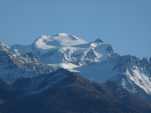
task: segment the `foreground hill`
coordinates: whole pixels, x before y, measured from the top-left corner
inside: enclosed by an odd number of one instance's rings
[[[11,85],[7,85],[7,84],[1,81],[0,90],[1,94],[0,95],[0,112],[5,113],[60,113],[151,113],[151,103],[148,101],[138,96],[132,94],[127,91],[121,87],[119,87],[116,83],[109,81],[104,84],[95,83],[83,78],[76,73],[69,72],[62,69],[46,75],[41,75],[37,77],[31,78],[26,78],[18,79],[15,83]]]

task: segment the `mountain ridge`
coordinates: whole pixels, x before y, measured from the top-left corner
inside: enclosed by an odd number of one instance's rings
[[[138,87],[146,93],[150,95],[151,93],[151,88],[150,84],[151,80],[151,64],[148,60],[144,59],[140,59],[136,57],[130,56],[132,55],[122,56],[117,53],[115,53],[111,45],[106,43],[100,39],[97,39],[91,42],[84,41],[84,40],[74,35],[72,35],[64,33],[60,33],[55,35],[50,36],[48,35],[44,35],[35,40],[31,45],[25,46],[17,45],[19,46],[14,46],[10,47],[12,52],[16,54],[20,54],[21,56],[28,55],[29,59],[29,60],[27,60],[28,67],[29,67],[29,63],[33,68],[36,65],[32,62],[30,64],[30,60],[31,58],[29,57],[33,57],[40,65],[44,65],[44,70],[46,68],[45,67],[50,68],[53,70],[60,69],[58,68],[63,68],[68,70],[72,72],[78,72],[84,77],[90,80],[101,83],[111,79],[115,80],[119,80],[117,82],[127,90],[133,93],[137,93],[137,88],[134,87]],[[35,46],[39,40],[42,42],[42,46],[40,45]],[[38,69],[34,71],[41,71],[41,67]],[[39,48],[40,46],[45,48]],[[100,73],[102,73],[102,76],[100,76]],[[26,59],[24,56],[23,59],[25,58]]]
[[[50,36],[46,35],[39,38],[29,45],[15,45],[11,47],[0,41],[0,110],[1,113],[69,113],[150,113],[151,111],[151,59],[149,60],[145,58],[141,59],[135,56],[127,55],[122,56],[114,51],[111,45],[106,43],[100,39],[95,40],[90,42],[85,41],[77,36],[71,35],[63,33]],[[42,45],[38,46],[36,45],[38,40],[42,41]]]

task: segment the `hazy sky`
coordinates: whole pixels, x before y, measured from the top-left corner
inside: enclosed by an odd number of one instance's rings
[[[107,43],[112,44],[116,51],[122,54],[129,54],[136,55],[140,57],[146,57],[151,56],[151,0],[0,0],[0,40],[4,41],[10,44],[19,43],[23,44],[27,44],[32,43],[32,41],[40,35],[45,34],[55,34],[61,32],[65,32],[76,35],[84,37],[88,40],[93,40],[99,37]]]

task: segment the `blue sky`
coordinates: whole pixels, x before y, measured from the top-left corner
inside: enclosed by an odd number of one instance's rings
[[[147,57],[151,56],[151,12],[150,14],[151,9],[150,4],[151,6],[151,0],[0,0],[0,40],[8,43],[9,44],[13,44],[17,43],[24,44],[30,44],[36,38],[40,35],[45,34],[55,34],[61,32],[65,32],[76,35],[84,37],[88,40],[93,40],[96,38],[100,38],[106,42],[112,44],[113,48],[118,52],[123,55],[124,54],[130,54],[135,55],[141,57]]]

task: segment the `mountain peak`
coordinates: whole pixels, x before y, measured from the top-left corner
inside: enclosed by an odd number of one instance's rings
[[[8,48],[6,49],[10,48],[7,44],[1,41],[0,42],[0,49],[5,49]]]
[[[95,41],[91,42],[90,46],[91,44],[91,47],[95,48],[99,45],[102,45],[103,41],[99,38],[98,37]]]
[[[58,33],[60,34],[53,35],[49,36],[51,35],[43,35],[38,38],[34,43],[34,44],[37,48],[44,49],[49,49],[55,46],[55,47],[58,46],[56,47],[61,46],[73,46],[87,43],[85,40],[79,37],[65,33]]]
[[[98,38],[93,42],[98,43],[103,43],[104,41],[99,38]]]
[[[55,35],[63,37],[67,37],[71,34],[65,33],[59,33]]]

